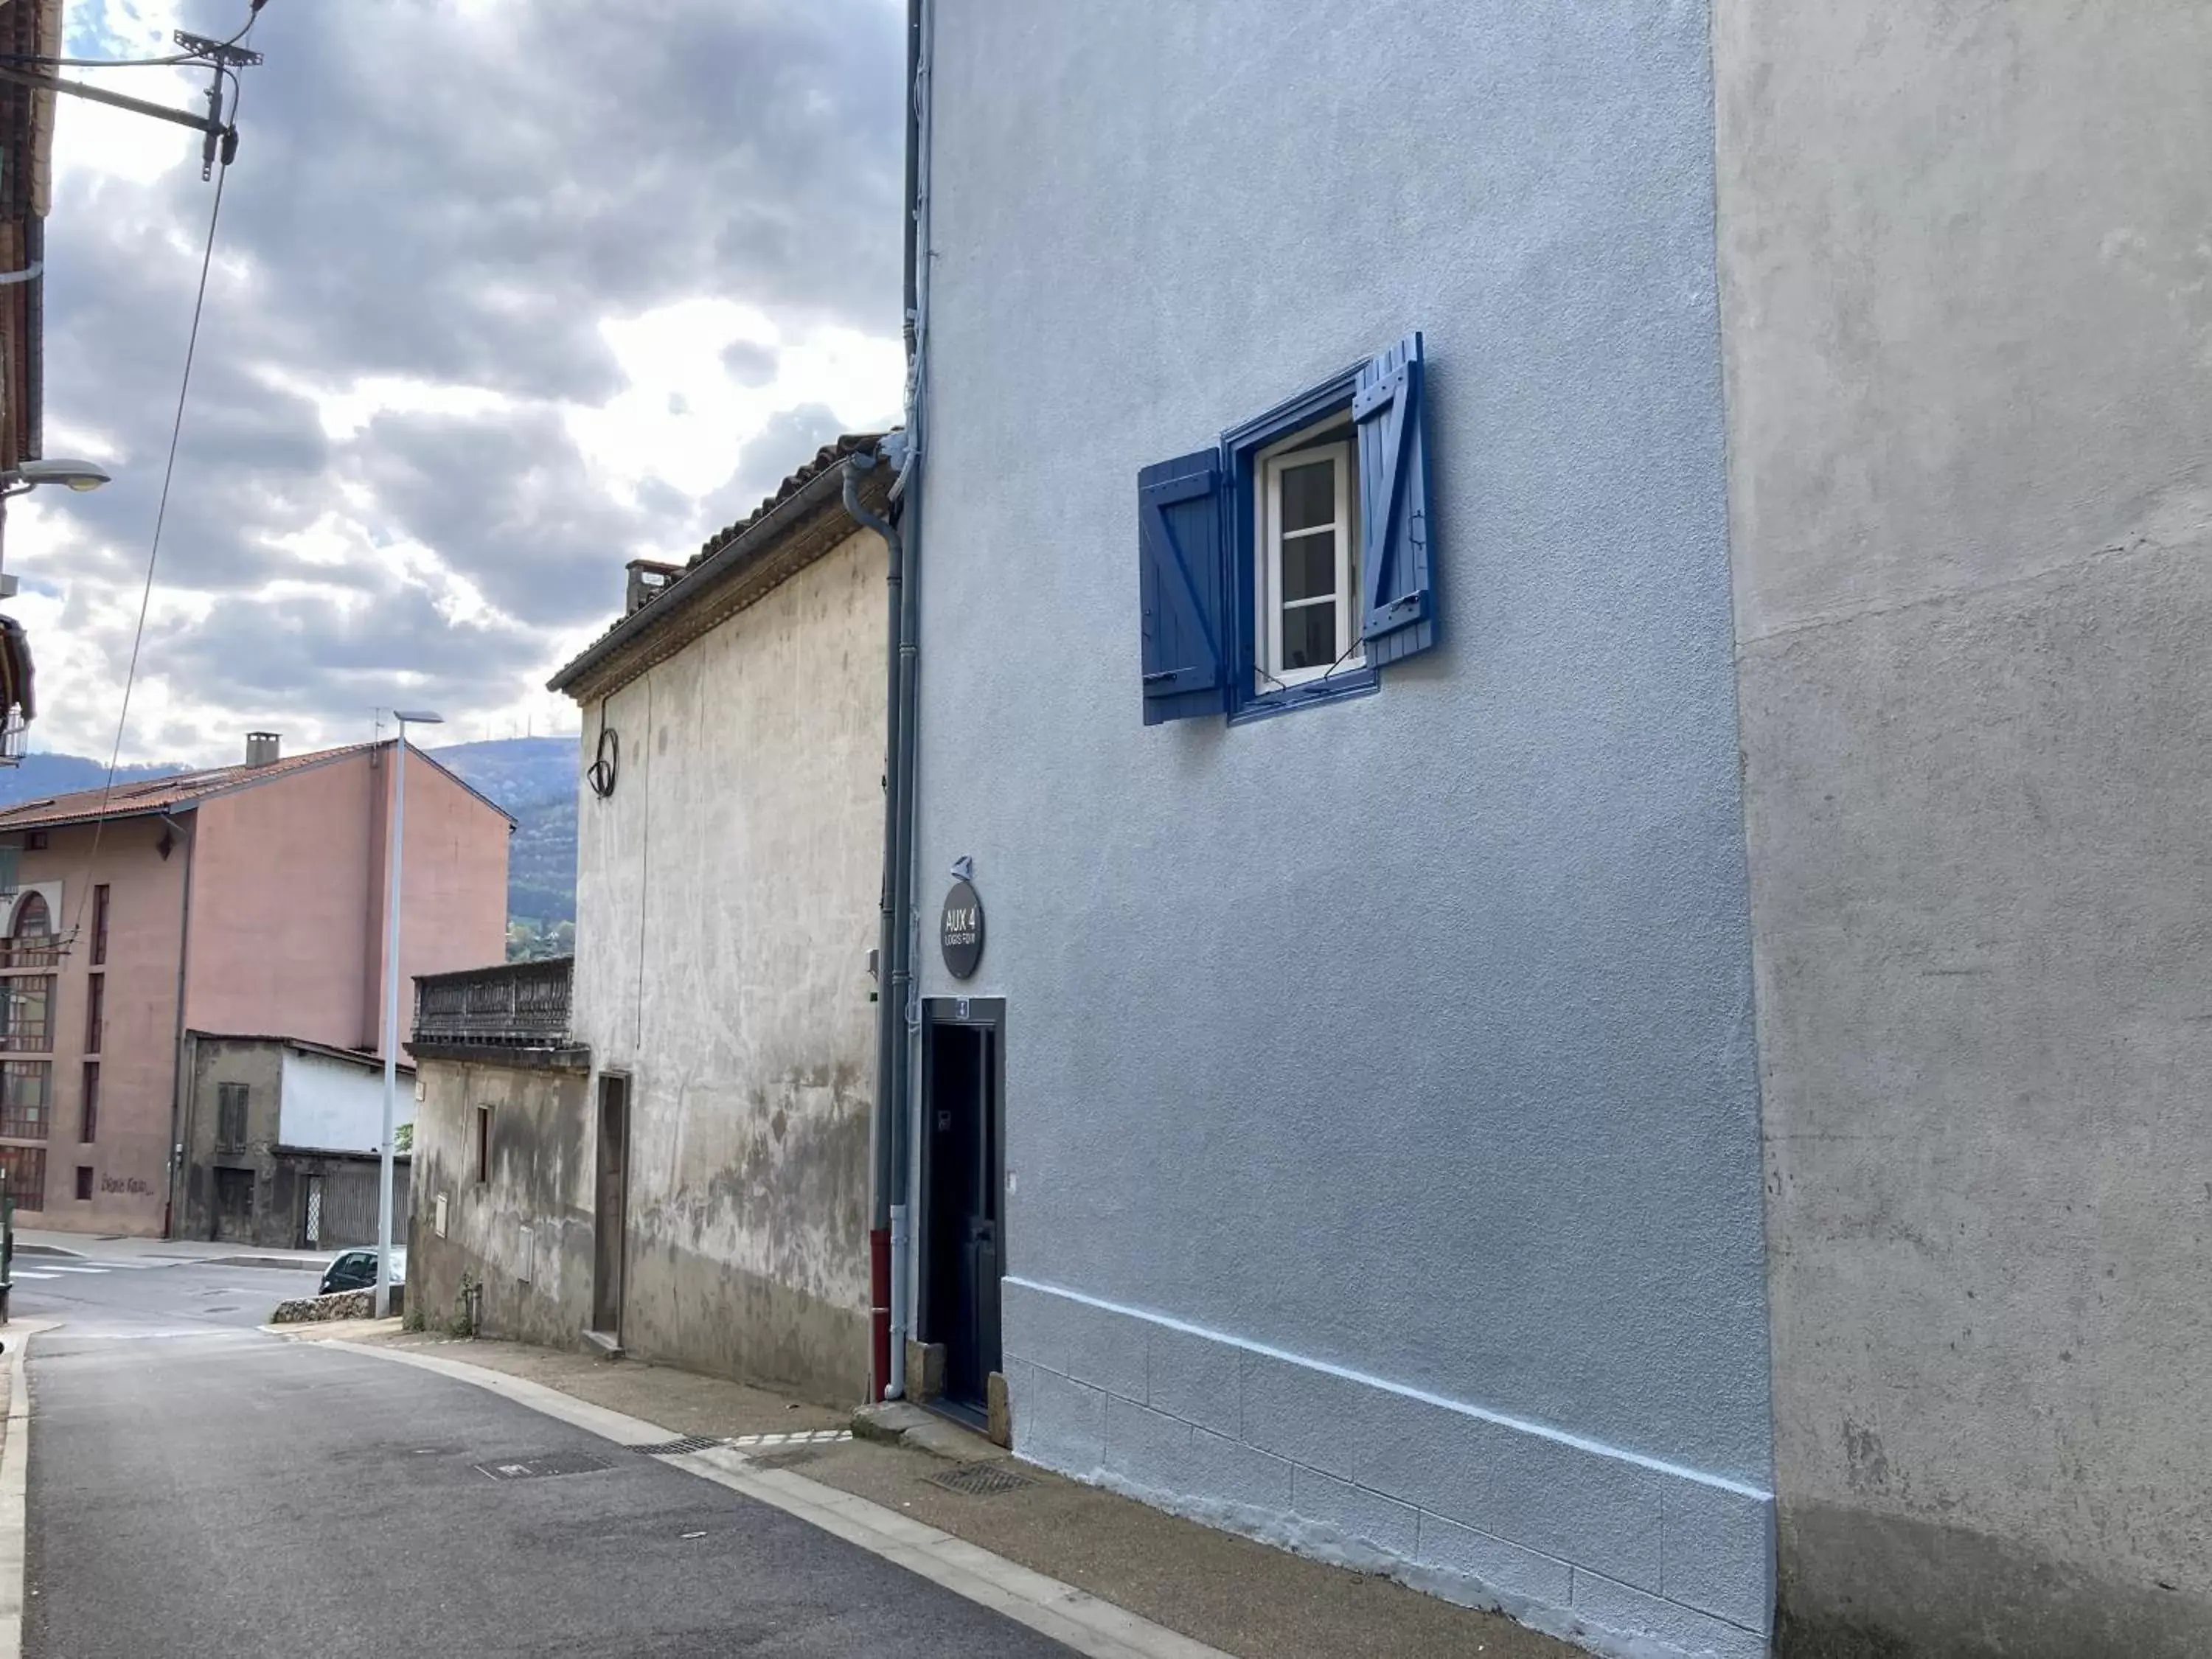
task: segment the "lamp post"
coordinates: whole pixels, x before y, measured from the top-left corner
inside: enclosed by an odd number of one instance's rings
[[[427,711],[402,711],[392,710],[399,728],[394,750],[393,804],[387,878],[386,990],[382,1036],[384,1072],[382,1130],[380,1148],[380,1209],[377,1270],[373,1310],[380,1319],[389,1313],[394,1178],[393,1142],[396,1102],[396,1057],[398,1044],[401,876],[404,840],[404,784],[408,725],[443,723],[441,714]]]
[[[58,483],[79,493],[95,489],[110,481],[110,475],[95,462],[70,459],[32,459],[0,473],[0,495],[15,495],[43,484]]]
[[[72,459],[31,459],[0,471],[0,525],[4,525],[4,501],[45,484],[60,484],[79,493],[94,490],[110,481],[110,475],[95,462]],[[13,597],[13,586],[0,580],[0,598]],[[21,273],[0,276],[0,284],[15,280]]]

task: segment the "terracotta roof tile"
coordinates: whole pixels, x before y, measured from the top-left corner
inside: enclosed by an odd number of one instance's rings
[[[788,475],[770,495],[765,498],[751,513],[708,538],[684,567],[688,569],[728,545],[819,474],[851,454],[876,447],[885,434],[881,433],[843,434],[833,441],[822,447],[811,459]]]
[[[0,833],[109,818],[144,815],[193,805],[203,799],[235,787],[258,783],[354,754],[390,746],[390,738],[377,742],[363,742],[290,756],[259,767],[240,764],[182,773],[151,781],[124,784],[110,793],[97,787],[0,810]],[[452,773],[419,747],[412,752]],[[502,810],[471,787],[470,791],[497,811]]]
[[[564,689],[568,678],[616,636],[630,629],[635,618],[652,611],[672,592],[690,593],[681,586],[693,570],[735,543],[817,477],[853,454],[877,447],[890,433],[847,434],[820,447],[811,458],[785,477],[776,489],[744,517],[710,537],[683,566],[655,566],[670,571],[667,582],[653,590],[635,609],[618,616],[573,659],[556,672],[550,684],[551,689]]]

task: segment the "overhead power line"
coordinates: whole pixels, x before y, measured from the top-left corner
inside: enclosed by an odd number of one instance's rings
[[[119,759],[155,579],[163,529],[175,470],[220,216],[228,166],[216,175],[173,424],[115,732],[94,826],[89,863],[95,861]],[[78,933],[91,884],[87,882],[81,890],[70,931],[72,939]],[[234,125],[243,90],[234,75],[230,118]]]

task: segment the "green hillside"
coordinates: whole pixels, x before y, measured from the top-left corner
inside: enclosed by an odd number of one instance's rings
[[[510,843],[508,875],[509,957],[514,959],[562,954],[571,947],[575,912],[577,748],[573,736],[485,741],[433,750],[434,757],[510,813],[518,823]]]

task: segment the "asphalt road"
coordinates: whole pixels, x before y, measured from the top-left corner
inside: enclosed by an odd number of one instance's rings
[[[170,1659],[179,1654],[325,1659],[436,1654],[690,1659],[737,1656],[957,1656],[959,1659],[1030,1659],[1068,1650],[790,1516],[465,1383],[372,1357],[270,1336],[251,1328],[308,1275],[252,1267],[121,1267],[17,1284],[18,1316],[67,1321],[32,1344],[27,1652],[33,1659]],[[497,1480],[486,1472],[521,1463],[545,1471]]]

